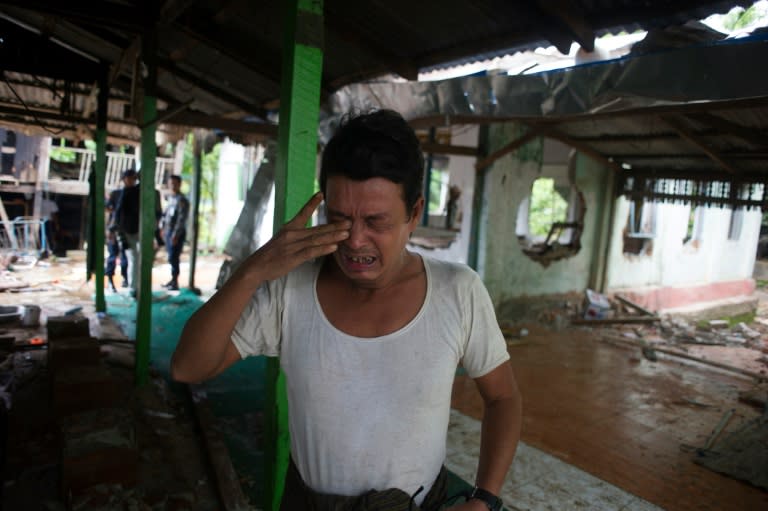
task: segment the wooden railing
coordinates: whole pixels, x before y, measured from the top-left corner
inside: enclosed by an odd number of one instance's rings
[[[121,175],[124,170],[136,166],[136,159],[134,155],[112,152],[107,152],[107,164],[105,180],[105,189],[110,190],[120,187],[121,183]],[[87,149],[75,148],[67,148],[67,150],[76,154],[79,167],[78,182],[87,183],[95,162],[95,151]],[[161,188],[169,176],[173,173],[174,159],[170,158],[157,157],[156,159],[154,180],[156,188]]]

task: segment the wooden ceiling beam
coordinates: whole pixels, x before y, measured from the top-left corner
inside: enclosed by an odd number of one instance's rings
[[[746,141],[756,148],[768,148],[768,136],[754,129],[728,120],[710,113],[704,112],[696,113],[687,114],[686,117],[716,129],[725,135],[733,135]]]
[[[540,9],[544,12],[546,16],[555,20],[556,24],[562,26],[573,41],[577,42],[583,49],[589,52],[594,52],[594,30],[587,21],[582,10],[577,7],[574,2],[570,2],[565,0],[538,0],[537,3]],[[551,36],[550,40],[558,49],[562,53],[567,55],[570,52],[571,40],[558,44]]]
[[[228,91],[210,83],[204,77],[189,71],[183,69],[171,60],[163,58],[158,58],[158,67],[168,73],[174,75],[187,82],[191,85],[200,89],[247,112],[262,118],[266,118],[267,112],[260,106],[252,104]],[[181,97],[176,99],[181,101]]]
[[[236,40],[230,32],[224,31],[215,26],[200,20],[185,20],[184,24],[176,23],[172,26],[188,37],[211,48],[240,65],[274,83],[278,89],[281,78],[281,62],[280,53],[278,49],[258,45],[256,39],[250,39],[246,41]],[[185,54],[183,49],[178,55],[178,59],[183,59]],[[240,48],[244,51],[235,53],[232,48]]]
[[[104,27],[109,27],[127,30],[137,33],[142,33],[148,22],[148,14],[137,8],[112,2],[100,2],[96,6],[92,0],[68,0],[64,2],[57,0],[3,0],[3,4],[10,5],[63,19]]]
[[[527,143],[538,137],[538,133],[533,131],[529,131],[496,151],[475,163],[475,169],[477,173],[485,169],[504,156],[513,152]]]
[[[379,47],[358,32],[359,31],[340,21],[340,19],[332,14],[325,16],[325,25],[330,34],[340,39],[348,44],[359,48],[363,52],[373,55],[373,61],[382,63],[385,68],[408,80],[415,81],[418,79],[418,75],[419,67],[411,60],[398,56],[394,55],[387,49]],[[339,82],[339,80],[335,80],[334,83]]]
[[[573,148],[601,164],[617,172],[624,171],[619,163],[610,159],[592,147],[588,145],[570,138],[569,136],[549,126],[530,126],[533,132],[545,137],[557,140]]]
[[[462,146],[447,144],[432,143],[428,142],[422,142],[420,145],[423,152],[427,153],[449,155],[477,157],[478,155],[478,148],[471,146]]]
[[[658,117],[677,132],[685,140],[692,144],[708,156],[722,168],[732,174],[739,174],[738,170],[729,163],[716,151],[710,148],[701,138],[682,122],[680,118],[670,115],[663,115]]]
[[[160,9],[158,18],[161,23],[171,23],[183,15],[197,0],[166,0]]]

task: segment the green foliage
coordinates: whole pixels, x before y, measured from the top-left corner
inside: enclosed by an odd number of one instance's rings
[[[550,178],[539,178],[533,183],[529,211],[529,231],[531,235],[538,236],[546,236],[549,232],[552,223],[566,221],[566,217],[568,204],[555,189],[554,184],[554,179]]]
[[[77,153],[70,148],[66,147],[64,139],[60,139],[60,144],[58,147],[52,146],[50,153],[50,158],[63,163],[75,163],[77,160]]]
[[[753,5],[747,9],[736,7],[723,17],[723,26],[729,30],[733,31],[747,27],[763,17],[765,13],[763,13],[758,9],[756,5]]]

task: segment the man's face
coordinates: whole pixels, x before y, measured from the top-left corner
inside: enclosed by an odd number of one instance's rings
[[[383,178],[374,178],[363,181],[355,181],[342,176],[332,176],[327,179],[325,198],[329,222],[348,220],[352,222],[349,238],[340,243],[334,257],[341,271],[357,286],[373,288],[382,287],[393,281],[405,264],[407,252],[405,248],[410,235],[416,227],[423,205],[423,199],[419,199],[412,211],[406,212],[402,186]]]
[[[173,179],[169,179],[168,182],[170,190],[175,194],[178,194],[180,190],[181,186],[181,184],[180,180]]]
[[[125,176],[123,179],[124,186],[127,187],[131,187],[136,185],[138,178],[138,176],[134,174],[134,175]]]

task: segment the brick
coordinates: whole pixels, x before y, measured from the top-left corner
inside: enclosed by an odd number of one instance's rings
[[[46,327],[49,342],[65,338],[81,338],[90,336],[89,319],[82,316],[52,316],[47,319]]]
[[[77,367],[85,365],[97,365],[101,358],[100,346],[96,339],[88,337],[78,338],[59,339],[53,342],[49,342],[48,353],[48,366],[50,371],[55,372],[67,367]]]
[[[107,368],[102,365],[92,365],[94,366],[64,367],[52,375],[52,393],[53,407],[57,416],[61,417],[74,413],[94,409],[114,406],[119,398],[119,389],[116,381]]]
[[[81,494],[86,488],[106,484],[120,484],[124,488],[130,488],[136,485],[138,473],[138,453],[135,435],[134,419],[128,410],[113,408],[93,410],[72,415],[60,421],[60,430],[62,442],[61,475],[61,489],[64,497]]]

